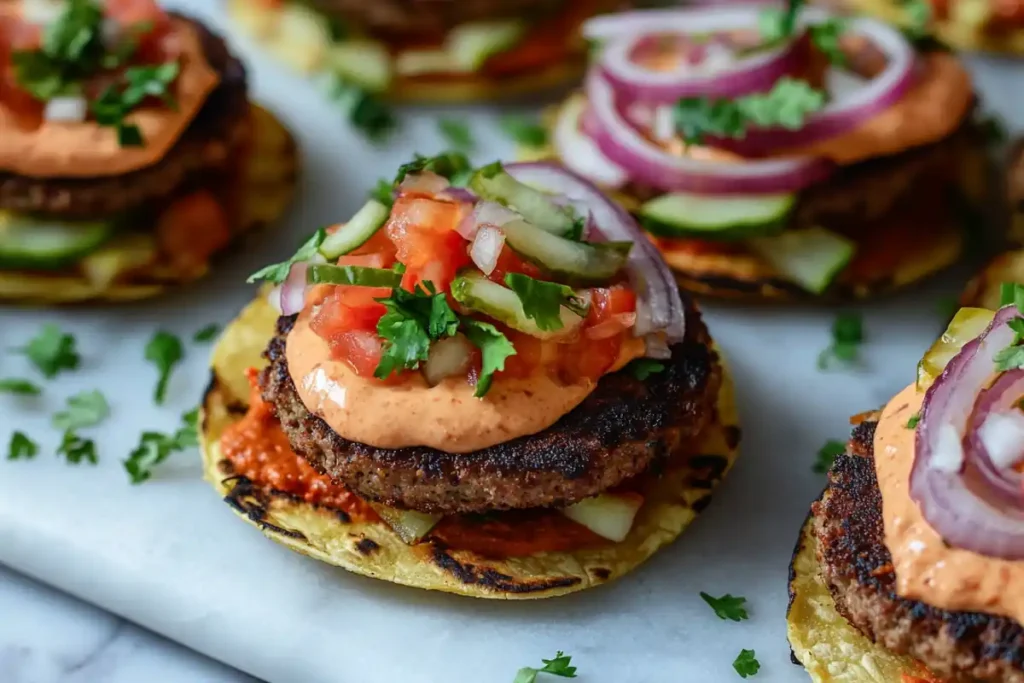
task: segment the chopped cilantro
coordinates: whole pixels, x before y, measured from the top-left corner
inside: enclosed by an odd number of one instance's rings
[[[250,275],[247,280],[249,284],[259,281],[265,281],[277,284],[284,282],[294,264],[312,259],[318,252],[320,246],[326,237],[326,232],[325,228],[320,228],[304,243],[298,249],[295,254],[286,261],[267,266]]]
[[[96,390],[84,391],[67,398],[66,409],[53,414],[52,423],[56,429],[67,432],[96,425],[109,415],[109,406],[103,394]]]
[[[471,343],[482,351],[482,368],[478,378],[474,395],[478,398],[485,396],[492,384],[494,373],[504,370],[506,358],[517,354],[513,345],[504,334],[491,324],[464,318],[462,322],[463,331]]]
[[[499,121],[500,128],[520,146],[537,148],[547,145],[548,135],[544,127],[527,116],[519,115],[505,115]]]
[[[61,443],[55,453],[59,456],[63,456],[69,464],[79,464],[84,461],[94,465],[98,463],[95,445],[92,439],[85,439],[81,437],[74,431],[69,430],[64,433]]]
[[[743,649],[739,654],[734,661],[733,666],[735,670],[742,679],[757,674],[760,668],[760,662],[756,659],[754,650]]]
[[[373,95],[361,87],[348,81],[336,74],[332,74],[329,92],[330,96],[346,115],[353,126],[364,134],[371,142],[378,143],[385,141],[397,128],[398,122],[392,110]]]
[[[835,362],[846,366],[855,363],[858,359],[860,345],[864,339],[862,314],[854,312],[838,314],[832,326],[833,343],[818,356],[818,370],[828,370]]]
[[[466,151],[472,151],[476,145],[473,135],[468,125],[463,121],[451,118],[443,118],[438,121],[438,130],[447,141],[451,148]]]
[[[8,393],[25,396],[35,396],[40,394],[42,390],[39,386],[29,380],[18,378],[5,378],[0,380],[0,393]]]
[[[139,444],[130,454],[123,464],[132,484],[139,484],[149,479],[154,468],[174,453],[198,445],[196,421],[197,422],[198,408],[182,416],[183,424],[174,434],[170,435],[154,432],[145,432],[141,435]]]
[[[193,341],[197,343],[206,343],[211,341],[216,338],[220,331],[220,326],[214,323],[206,326],[195,332],[193,336]]]
[[[145,359],[151,362],[157,367],[159,375],[154,394],[154,401],[158,406],[164,403],[168,381],[175,365],[181,361],[184,356],[182,341],[176,336],[161,330],[156,332],[145,348]]]
[[[640,358],[632,361],[627,365],[626,369],[637,379],[641,381],[645,380],[653,374],[665,371],[665,365],[661,362],[647,358]]]
[[[539,280],[517,273],[508,273],[505,278],[505,284],[515,292],[519,299],[527,318],[534,320],[541,331],[556,331],[565,327],[561,318],[561,307],[564,306],[581,317],[586,317],[589,307],[587,302],[579,297],[571,287],[557,283]]]
[[[78,368],[81,359],[77,352],[75,339],[72,335],[63,333],[59,326],[51,323],[43,326],[38,334],[28,342],[26,346],[16,350],[27,356],[46,378],[54,378],[61,370],[73,370]]]
[[[377,329],[379,335],[384,341],[383,354],[374,375],[382,380],[404,369],[415,369],[422,362],[427,360],[431,341],[455,335],[460,321],[448,304],[446,294],[436,291],[431,283],[423,282],[414,293],[396,287],[389,298],[377,299],[387,310],[378,322]]]
[[[920,413],[916,413],[910,417],[907,423],[906,427],[909,429],[916,429],[917,426],[920,420]]]
[[[544,666],[539,669],[528,667],[524,667],[518,671],[513,683],[534,683],[537,679],[538,674],[544,673],[565,678],[576,678],[577,667],[571,665],[571,656],[566,656],[563,652],[558,651],[553,659],[549,660],[545,659],[541,660]]]
[[[723,620],[731,620],[737,622],[748,619],[748,614],[745,606],[746,598],[742,597],[735,597],[729,594],[724,595],[720,598],[716,598],[702,591],[699,596],[714,610],[716,616]]]
[[[817,454],[816,460],[812,468],[815,473],[822,474],[826,473],[831,467],[837,457],[846,452],[846,445],[841,441],[829,439],[820,449]]]
[[[472,165],[466,155],[456,151],[450,151],[431,157],[425,157],[416,153],[412,161],[400,166],[392,185],[397,187],[408,174],[412,174],[429,171],[442,176],[454,182],[455,178],[463,176],[472,171]]]
[[[38,453],[39,448],[37,443],[33,441],[25,434],[19,431],[15,431],[12,435],[8,445],[7,460],[30,459],[35,457]]]

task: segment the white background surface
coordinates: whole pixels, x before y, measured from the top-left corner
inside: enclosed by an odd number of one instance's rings
[[[56,321],[76,334],[83,359],[81,371],[62,374],[37,401],[0,395],[0,445],[18,428],[41,442],[44,452],[33,462],[0,462],[0,562],[273,683],[378,683],[391,682],[509,683],[518,669],[562,650],[573,655],[582,682],[738,681],[731,665],[740,648],[754,649],[762,666],[758,683],[805,682],[806,674],[790,663],[784,624],[787,563],[801,519],[825,480],[810,470],[816,451],[827,438],[846,439],[849,415],[878,406],[913,378],[914,364],[941,327],[939,296],[957,292],[965,273],[883,303],[863,307],[868,338],[859,370],[823,373],[815,368],[816,355],[827,345],[834,310],[706,307],[709,326],[727,354],[737,381],[744,436],[740,461],[707,510],[679,541],[619,583],[552,601],[504,604],[423,592],[356,577],[293,554],[240,522],[201,479],[197,453],[179,454],[145,485],[131,488],[120,465],[145,429],[172,431],[183,412],[196,404],[208,378],[208,346],[192,345],[170,384],[167,407],[152,405],[155,369],[143,360],[143,346],[158,326],[187,338],[209,322],[226,322],[253,294],[243,276],[287,252],[314,227],[347,217],[359,206],[368,188],[417,151],[431,153],[444,148],[434,126],[439,112],[467,120],[480,144],[477,162],[511,155],[512,149],[485,110],[417,111],[404,116],[404,132],[384,149],[374,149],[353,132],[318,92],[240,42],[240,52],[250,62],[255,98],[279,112],[296,133],[306,158],[304,187],[286,226],[253,241],[207,281],[158,301],[125,307],[54,311],[0,309],[0,347],[19,347],[45,322]],[[101,465],[71,467],[51,456],[59,438],[48,418],[71,394],[100,388],[111,402],[112,418],[88,433],[98,443]],[[28,602],[23,579],[7,578],[0,602],[0,682],[18,665],[17,644],[3,629],[28,621],[16,636],[28,641],[39,635],[32,619],[55,619],[57,599],[50,594]],[[1024,66],[988,59],[975,70],[991,106],[1012,119],[1024,103]],[[171,680],[240,680],[205,661],[182,659],[174,649],[128,631],[131,648],[145,648],[148,668],[177,672]],[[719,621],[697,595],[699,591],[747,596],[752,619],[741,623]],[[0,376],[36,376],[19,355],[0,355]],[[224,25],[213,2],[172,2]],[[24,681],[115,680],[109,676],[48,678],[23,668]],[[94,619],[90,637],[100,643],[100,623],[118,625],[75,606],[82,619]]]

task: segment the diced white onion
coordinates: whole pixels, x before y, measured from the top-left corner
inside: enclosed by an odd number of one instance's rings
[[[936,449],[930,466],[938,471],[954,473],[959,472],[963,466],[964,460],[964,452],[960,434],[954,425],[946,423],[939,428],[937,438]]]
[[[634,493],[626,493],[620,494],[604,493],[591,498],[585,499],[560,511],[567,517],[591,530],[596,534],[615,542],[621,542],[628,536],[637,513],[643,504],[643,497]]]
[[[44,111],[44,117],[46,121],[57,122],[78,123],[86,120],[88,108],[86,98],[79,96],[60,96],[47,101]]]
[[[476,234],[470,249],[470,256],[474,263],[485,275],[489,275],[493,272],[505,242],[505,236],[502,230],[492,225],[483,225]]]
[[[435,386],[447,377],[464,373],[468,371],[471,357],[472,347],[468,340],[461,334],[456,335],[436,342],[431,346],[427,360],[423,367],[423,374],[429,386]]]
[[[979,429],[979,435],[993,464],[1000,469],[1008,469],[1024,459],[1024,413],[1015,411],[1008,413],[991,413]]]

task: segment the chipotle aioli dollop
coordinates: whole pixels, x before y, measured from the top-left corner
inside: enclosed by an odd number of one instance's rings
[[[424,446],[452,453],[471,452],[544,430],[582,402],[596,388],[596,382],[583,378],[572,384],[562,384],[548,376],[542,368],[527,378],[510,378],[497,373],[489,393],[482,399],[474,397],[475,388],[462,376],[450,377],[431,388],[418,372],[397,385],[386,385],[375,379],[360,377],[344,361],[333,359],[328,343],[310,329],[307,311],[300,315],[287,339],[286,355],[289,371],[298,393],[308,411],[321,417],[342,438],[382,448]],[[610,371],[616,371],[645,352],[643,340],[631,338],[623,343],[618,359]]]
[[[136,148],[119,146],[116,130],[109,126],[101,126],[94,121],[74,122],[43,121],[39,127],[28,129],[21,127],[15,113],[0,101],[0,171],[41,178],[66,177],[90,177],[119,175],[153,165],[163,158],[192,121],[221,79],[208,63],[195,28],[188,22],[172,18],[173,29],[180,46],[180,73],[173,86],[176,107],[172,108],[163,104],[142,106],[126,116],[126,122],[138,126],[145,144]],[[16,15],[14,3],[0,2],[0,18]]]
[[[988,557],[970,551],[947,546],[941,537],[927,522],[909,492],[909,480],[914,457],[915,430],[907,428],[908,420],[922,409],[923,395],[912,385],[893,398],[884,410],[876,429],[874,447],[876,472],[882,496],[885,542],[891,554],[897,582],[897,592],[903,597],[920,601],[937,608],[958,611],[973,611],[1008,617],[1024,623],[1024,563]]]

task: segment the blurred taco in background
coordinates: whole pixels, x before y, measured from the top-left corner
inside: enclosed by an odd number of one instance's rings
[[[288,132],[269,113],[248,101],[246,71],[220,38],[194,19],[164,11],[151,1],[129,2],[78,0],[58,4],[16,0],[0,4],[0,206],[0,300],[57,303],[144,298],[206,274],[211,259],[244,232],[280,217],[291,199],[297,174],[296,149]]]

